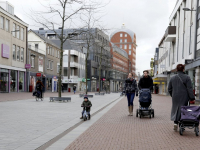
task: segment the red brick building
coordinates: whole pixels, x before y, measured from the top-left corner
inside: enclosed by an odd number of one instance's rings
[[[112,56],[111,62],[112,70],[110,76],[110,91],[118,91],[122,85],[122,83],[127,77],[127,75],[129,71],[128,65],[129,61],[129,59],[128,55],[126,51],[120,48],[114,44],[112,43],[110,43],[110,52],[113,57]]]
[[[123,26],[122,28],[117,30],[112,33],[110,37],[110,41],[120,48],[126,51],[128,55],[129,60],[128,65],[129,63],[128,67],[129,65],[128,71],[134,73],[135,76],[136,74],[136,46],[137,48],[136,40],[136,36],[134,32],[128,29],[127,29]]]

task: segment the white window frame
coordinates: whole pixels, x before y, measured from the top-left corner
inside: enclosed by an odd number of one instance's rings
[[[2,16],[0,16],[0,28],[3,29],[5,28],[4,21],[5,23],[5,18]]]
[[[13,60],[16,60],[16,45],[13,44],[12,51],[14,54],[15,52],[15,57],[13,57]]]
[[[21,47],[17,46],[16,50],[17,52],[17,56],[16,54],[17,58],[16,56],[17,59],[15,60],[20,61],[20,48]],[[18,54],[19,54],[19,55],[18,56]]]
[[[21,32],[20,37],[21,40],[24,41],[24,28],[21,27],[20,32]]]
[[[53,61],[50,61],[50,69],[53,70]]]
[[[124,45],[124,49],[127,49],[127,45]]]
[[[127,39],[124,39],[124,42],[127,43]]]
[[[125,34],[125,37],[127,37],[127,34]]]
[[[47,46],[47,53],[50,54],[50,48],[51,47]]]
[[[10,30],[10,20],[6,19],[5,22],[5,29],[8,33]]]
[[[20,38],[20,31],[16,31],[16,35],[17,34],[16,36],[19,40]],[[20,26],[18,24],[16,27],[16,30],[20,30]]]
[[[129,50],[129,55],[131,55],[131,50]]]
[[[21,47],[21,53],[20,58],[21,62],[24,62],[24,49],[25,48]]]
[[[123,37],[123,33],[120,33],[120,37]]]
[[[31,68],[34,68],[35,67],[34,63],[35,65],[35,57],[33,56],[31,56]]]
[[[130,45],[129,43],[129,49],[133,48],[132,47],[131,43]]]
[[[13,29],[12,33],[13,37],[16,37],[16,31],[15,33],[16,29],[16,25],[17,24],[13,23],[13,26],[12,31]]]

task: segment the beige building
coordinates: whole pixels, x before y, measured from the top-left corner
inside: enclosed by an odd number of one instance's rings
[[[1,51],[0,62],[0,92],[17,92],[26,91],[26,70],[25,66],[26,62],[27,40],[27,31],[28,25],[15,15],[14,14],[14,6],[7,2],[1,1],[0,4],[0,47]]]

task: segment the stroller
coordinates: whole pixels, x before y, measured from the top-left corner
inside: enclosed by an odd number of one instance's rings
[[[198,135],[199,137],[199,127],[200,111],[200,107],[198,106],[181,106],[181,118],[179,124],[179,131],[180,135],[183,135],[183,131],[184,131],[186,127],[190,129],[193,129],[194,127],[194,131],[197,137]]]
[[[37,102],[39,100],[40,98],[42,102],[43,100],[44,99],[40,96],[42,96],[40,91],[36,90],[38,91],[33,92],[33,96],[35,96]]]
[[[151,93],[150,89],[141,89],[139,92],[139,102],[138,106],[140,107],[136,110],[136,116],[137,118],[139,114],[140,118],[142,118],[144,116],[149,116],[149,118],[154,117],[154,109],[152,109],[152,102]],[[149,104],[150,102],[150,105],[149,106],[145,108],[142,106],[141,107],[141,102],[144,106],[144,104]]]

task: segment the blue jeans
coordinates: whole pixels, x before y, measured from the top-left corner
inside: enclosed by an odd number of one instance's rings
[[[85,110],[82,111],[82,117],[83,115]],[[90,112],[87,112],[87,115],[90,115]]]
[[[135,93],[127,93],[128,106],[133,106],[134,96],[135,98]]]

